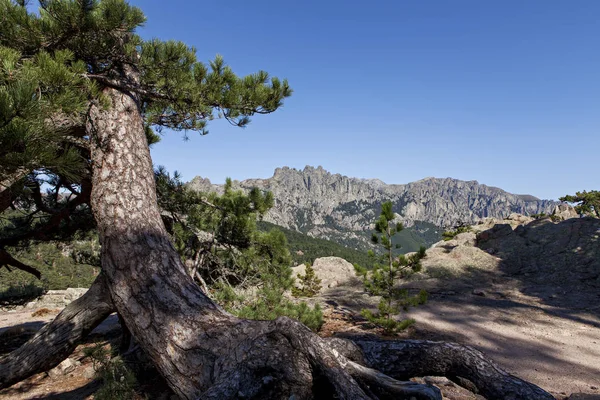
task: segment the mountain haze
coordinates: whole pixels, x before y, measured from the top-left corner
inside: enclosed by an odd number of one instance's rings
[[[272,178],[264,179],[251,179],[233,182],[233,187],[248,190],[254,187],[273,192],[276,204],[265,217],[266,221],[313,236],[332,240],[354,247],[363,247],[368,240],[373,222],[379,213],[381,202],[392,201],[394,211],[405,225],[413,228],[410,234],[420,235],[424,244],[429,244],[436,240],[443,229],[452,227],[461,222],[471,224],[485,217],[503,218],[514,212],[526,215],[551,212],[557,202],[538,199],[530,195],[516,195],[495,187],[487,186],[474,181],[465,181],[449,178],[427,178],[407,184],[387,184],[377,179],[366,179],[354,178],[328,172],[321,167],[307,166],[302,170],[286,167],[276,169]],[[214,185],[207,178],[196,177],[188,184],[190,188],[200,191],[222,191],[222,185]]]

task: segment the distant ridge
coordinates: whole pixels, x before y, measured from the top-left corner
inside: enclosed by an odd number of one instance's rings
[[[377,178],[367,179],[354,178],[328,172],[321,167],[307,166],[302,170],[286,167],[277,168],[271,178],[234,181],[234,187],[246,190],[255,187],[274,192],[275,206],[265,217],[266,221],[316,237],[329,239],[354,247],[364,247],[381,203],[388,200],[393,202],[393,209],[406,226],[411,227],[419,221],[430,225],[421,224],[419,229],[423,231],[429,229],[433,231],[455,226],[459,223],[473,223],[485,217],[503,218],[512,213],[528,215],[542,213],[549,214],[558,202],[539,199],[533,196],[512,194],[498,188],[481,184],[476,181],[464,181],[451,178],[437,178],[429,177],[406,184],[387,184]],[[200,191],[222,191],[222,185],[214,185],[208,179],[197,176],[188,183],[189,188]],[[420,232],[426,237],[428,232]]]

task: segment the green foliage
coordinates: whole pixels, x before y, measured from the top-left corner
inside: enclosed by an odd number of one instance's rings
[[[381,296],[377,314],[367,309],[362,310],[362,315],[372,323],[383,328],[386,333],[390,334],[405,329],[415,321],[409,320],[397,321],[396,316],[409,307],[425,303],[427,299],[427,293],[422,290],[418,295],[412,295],[405,289],[397,288],[398,280],[406,278],[411,274],[422,269],[421,261],[426,255],[426,247],[421,247],[418,252],[406,256],[402,255],[395,257],[393,253],[394,246],[392,240],[395,234],[403,230],[402,223],[393,223],[395,216],[392,210],[392,202],[384,202],[382,206],[382,211],[376,222],[372,239],[373,243],[379,244],[385,250],[382,255],[376,256],[374,252],[370,252],[370,256],[377,259],[373,270],[369,272],[358,265],[354,266],[357,274],[363,277],[366,291],[373,295]]]
[[[310,263],[306,264],[305,275],[298,275],[297,279],[299,280],[300,287],[293,286],[291,290],[293,297],[312,297],[319,293],[321,286],[321,279],[316,276],[314,269]]]
[[[558,199],[562,201],[570,203],[576,203],[575,210],[580,214],[595,216],[596,218],[600,218],[600,191],[593,190],[589,191],[577,192],[575,195],[567,195]]]
[[[37,285],[31,282],[26,283],[20,282],[18,283],[13,283],[8,285],[2,285],[2,289],[0,291],[0,305],[20,305],[36,299],[44,293],[45,289],[42,285]],[[26,277],[31,277],[28,273]]]
[[[365,279],[369,271],[370,270],[366,268],[360,265],[361,264],[354,263],[353,265],[356,275]]]
[[[84,355],[91,359],[97,376],[102,380],[102,385],[94,394],[94,398],[98,400],[128,400],[134,398],[137,381],[134,373],[125,363],[121,357],[112,357],[111,351],[100,343],[84,349]]]
[[[79,151],[69,142],[67,132],[53,127],[53,123],[49,122],[59,114],[69,116],[82,111],[92,87],[82,76],[85,71],[85,64],[75,61],[73,52],[69,50],[58,50],[51,53],[42,50],[33,56],[23,54],[21,50],[10,48],[13,43],[6,43],[0,39],[0,104],[0,157],[2,161],[0,168],[0,178],[22,171],[27,172],[42,168],[48,173],[58,173],[72,180],[76,180],[81,176],[83,164]],[[7,1],[1,1],[0,6],[0,16],[5,8]],[[3,17],[1,32],[5,29],[6,21]],[[0,38],[4,37],[0,32]]]
[[[34,292],[40,294],[48,290],[65,289],[69,287],[89,287],[99,272],[100,267],[88,263],[97,262],[99,255],[99,245],[97,240],[90,239],[70,242],[35,242],[23,247],[8,248],[13,254],[15,258],[26,264],[34,267],[42,273],[42,279],[38,280],[30,274],[17,270],[10,272],[5,269],[0,270],[0,293],[14,293],[8,297],[18,302],[19,296],[13,295],[19,292],[23,294],[23,299],[30,298],[29,294]]]
[[[147,127],[166,128],[177,130],[193,130],[205,134],[207,121],[217,118],[225,118],[239,127],[247,125],[250,117],[256,113],[269,113],[275,111],[292,92],[286,80],[275,78],[262,71],[243,77],[236,76],[220,55],[206,65],[196,60],[195,49],[177,41],[143,40],[134,32],[146,21],[143,13],[123,0],[85,1],[63,0],[40,0],[40,13],[34,13],[9,0],[1,0],[0,13],[3,17],[0,27],[0,44],[19,54],[13,58],[19,61],[31,56],[48,55],[53,61],[61,51],[66,53],[56,61],[68,59],[67,70],[48,75],[55,80],[61,78],[59,87],[69,94],[78,93],[85,99],[87,93],[92,98],[100,96],[98,89],[107,84],[132,90],[142,97],[143,113]],[[133,65],[140,73],[140,82],[133,87],[130,82],[121,81],[117,78],[124,65]],[[76,90],[87,87],[88,91]],[[67,78],[74,78],[70,83]]]
[[[563,218],[562,217],[558,215],[552,214],[551,216],[550,214],[550,219],[554,222],[559,222],[563,220]]]
[[[472,228],[469,226],[464,225],[460,225],[456,227],[454,228],[456,229],[449,231],[445,231],[442,235],[444,241],[449,241],[455,238],[458,234],[463,233],[469,232]]]
[[[237,315],[243,318],[262,320],[269,320],[274,319],[280,316],[285,316],[296,319],[314,331],[318,331],[321,327],[323,323],[323,313],[318,303],[312,308],[304,302],[297,304],[278,296],[271,297],[271,299],[252,303],[251,305],[245,306],[238,311]]]
[[[537,213],[535,214],[530,215],[530,217],[536,220],[544,218],[548,215],[544,213]]]
[[[317,258],[332,256],[340,257],[352,263],[357,263],[372,267],[372,261],[364,252],[349,248],[334,241],[312,237],[302,233],[281,227],[265,221],[259,221],[257,225],[261,231],[276,230],[283,232],[286,237],[293,262],[296,265],[308,263]]]
[[[319,329],[322,323],[322,313],[319,307],[312,308],[302,303],[296,304],[284,298],[284,292],[292,288],[291,266],[292,262],[285,234],[277,229],[259,231],[255,223],[272,207],[274,200],[270,192],[264,193],[254,188],[247,194],[239,190],[234,190],[232,181],[227,179],[222,195],[197,193],[186,188],[175,174],[172,178],[163,168],[158,168],[156,174],[159,203],[170,216],[169,225],[176,248],[185,261],[195,263],[193,275],[206,283],[213,299],[229,311],[241,317],[255,319],[272,319],[285,316],[298,319],[313,329]]]

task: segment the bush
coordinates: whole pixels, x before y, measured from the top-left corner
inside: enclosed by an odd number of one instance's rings
[[[444,241],[449,241],[455,238],[458,234],[468,232],[472,229],[468,226],[457,226],[455,230],[449,231],[444,232],[442,235]]]
[[[41,284],[31,283],[27,283],[23,284],[13,284],[0,291],[0,305],[21,305],[34,300],[44,294],[46,290]]]
[[[239,317],[243,318],[259,320],[271,320],[281,316],[286,316],[295,319],[299,321],[314,331],[318,331],[323,324],[323,316],[321,308],[317,303],[312,309],[306,302],[295,304],[288,300],[283,300],[278,303],[263,301],[256,302],[251,305],[243,307],[240,311],[236,313]]]
[[[91,358],[97,376],[101,379],[103,383],[100,389],[94,393],[95,400],[129,400],[134,398],[135,390],[137,386],[137,381],[134,374],[131,370],[120,357],[111,357],[111,351],[101,344],[84,349],[84,355]]]

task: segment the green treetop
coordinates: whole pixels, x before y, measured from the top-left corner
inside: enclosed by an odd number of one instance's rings
[[[558,199],[561,201],[572,203],[577,203],[575,209],[578,213],[583,214],[588,214],[600,219],[600,191],[591,190],[593,191],[586,192],[588,191],[578,192],[574,195],[567,195]]]
[[[67,225],[73,233],[72,215],[88,206],[92,189],[91,180],[90,144],[92,139],[89,111],[92,105],[111,107],[105,92],[108,87],[130,94],[136,100],[149,145],[159,140],[159,133],[165,128],[183,132],[192,131],[206,134],[208,121],[222,117],[236,126],[247,126],[252,115],[274,112],[292,92],[286,80],[281,80],[261,71],[242,77],[236,75],[219,55],[207,64],[197,61],[194,48],[177,41],[144,40],[136,34],[136,29],[146,21],[143,13],[123,0],[39,0],[39,12],[31,12],[25,1],[0,0],[0,212],[17,204],[31,216],[45,215],[33,229],[20,230],[18,235],[0,238],[0,264],[24,269],[4,250],[4,246],[32,238],[41,240]],[[53,195],[45,196],[44,189]]]

